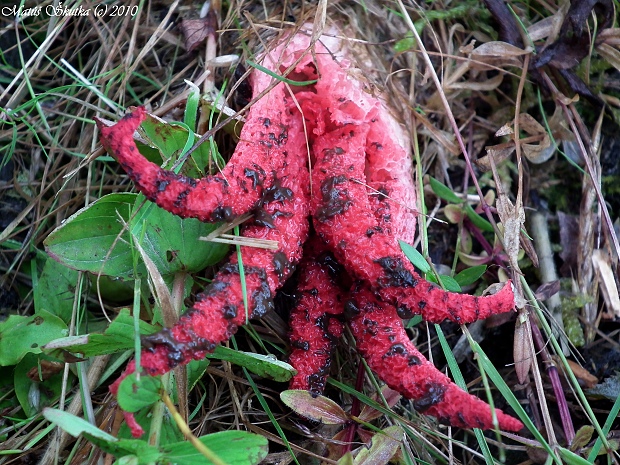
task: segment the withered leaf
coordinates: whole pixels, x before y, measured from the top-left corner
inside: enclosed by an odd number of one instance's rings
[[[556,294],[560,291],[560,283],[559,279],[554,281],[542,284],[537,290],[535,294],[537,300],[546,300]]]
[[[216,19],[215,14],[211,9],[205,18],[195,19],[183,19],[181,22],[180,28],[185,40],[185,49],[189,52],[191,52],[203,43],[209,35],[215,34],[216,30]]]

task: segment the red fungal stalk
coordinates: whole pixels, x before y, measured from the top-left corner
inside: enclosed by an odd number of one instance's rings
[[[303,389],[319,395],[323,392],[331,363],[331,358],[336,342],[342,335],[343,327],[341,319],[343,304],[341,290],[330,275],[329,261],[334,259],[328,255],[322,242],[314,236],[305,247],[306,253],[300,265],[299,282],[296,293],[297,303],[290,316],[291,333],[290,338],[291,350],[289,361],[297,371],[290,384],[290,389]]]
[[[415,190],[412,180],[412,165],[403,131],[382,101],[372,96],[371,88],[355,76],[360,72],[351,67],[343,41],[323,35],[310,51],[310,34],[301,31],[281,42],[263,57],[262,65],[276,73],[293,66],[290,78],[319,81],[306,88],[279,83],[250,110],[234,155],[220,174],[195,180],[166,171],[142,158],[133,141],[133,134],[145,116],[141,107],[110,128],[100,126],[104,144],[148,198],[179,216],[209,221],[227,220],[250,211],[255,214],[254,222],[243,229],[244,237],[278,240],[278,251],[241,247],[251,315],[258,316],[270,306],[273,293],[283,284],[301,258],[303,244],[308,234],[307,215],[311,212],[317,234],[348,272],[374,291],[381,301],[368,289],[360,289],[347,307],[353,315],[351,325],[370,366],[390,385],[415,401],[418,409],[459,427],[492,427],[489,405],[462,391],[424,359],[408,340],[399,318],[420,314],[427,320],[436,323],[447,318],[462,324],[513,309],[514,302],[511,286],[507,283],[498,294],[486,298],[448,293],[422,279],[401,251],[396,239],[412,242],[415,228]],[[143,339],[142,367],[147,374],[162,374],[177,365],[202,357],[219,343],[228,339],[246,319],[237,262],[235,257],[217,275],[212,283],[197,299],[196,303],[174,327]],[[342,311],[340,291],[329,275],[328,267],[316,257],[323,245],[313,241],[306,249],[308,254],[300,276],[299,301],[291,319],[293,352],[290,360],[299,371],[291,386],[320,392],[324,384],[334,340],[343,332],[338,316]],[[272,77],[256,70],[251,77],[255,97],[273,83]],[[497,411],[500,428],[514,431],[523,427],[519,421]],[[312,201],[309,194],[310,180],[306,165],[308,142],[313,152]],[[142,432],[130,413],[125,416],[135,436]],[[115,394],[122,378],[136,369],[132,361],[124,375],[110,387]]]
[[[269,94],[252,106],[240,135],[240,140],[231,159],[219,174],[198,179],[189,178],[161,168],[143,157],[138,151],[133,138],[134,132],[146,117],[144,108],[137,108],[113,126],[107,127],[98,121],[103,145],[117,160],[147,198],[163,208],[183,218],[192,217],[206,222],[229,221],[256,208],[264,193],[277,184],[277,175],[286,169],[285,164],[292,152],[296,154],[305,147],[305,138],[299,113],[291,110],[283,104],[289,93],[283,83],[272,88]],[[270,84],[270,80],[255,74],[253,78],[254,95],[258,95]]]
[[[352,294],[352,299],[345,304],[345,314],[357,342],[358,348],[371,369],[389,386],[415,402],[414,406],[419,412],[436,417],[442,423],[464,428],[476,428],[489,429],[494,427],[491,410],[488,404],[462,390],[423,356],[410,341],[393,306],[380,301],[367,289],[361,288]],[[523,423],[496,408],[495,412],[500,430],[517,432],[523,428]]]
[[[369,129],[368,125],[353,126],[349,125],[334,130],[315,141],[313,148],[315,159],[312,174],[313,182],[320,187],[320,194],[312,197],[312,210],[315,229],[345,268],[357,278],[368,282],[384,300],[395,305],[401,317],[405,319],[420,313],[426,321],[437,323],[446,319],[463,324],[486,318],[491,315],[511,311],[514,307],[514,297],[510,283],[506,283],[496,295],[482,297],[446,292],[422,278],[402,252],[393,234],[381,225],[371,210],[367,189],[357,181],[364,181],[364,150]]]
[[[250,316],[260,316],[272,306],[272,296],[290,275],[301,258],[302,246],[308,234],[309,194],[309,178],[302,145],[296,144],[284,151],[278,152],[280,168],[272,185],[264,188],[259,203],[260,220],[243,228],[243,236],[278,241],[277,251],[241,246],[241,251]],[[199,359],[214,349],[216,344],[227,340],[236,332],[237,326],[245,323],[246,317],[236,254],[218,273],[211,284],[198,296],[195,305],[182,316],[174,327],[144,338],[140,365],[148,375],[162,374],[181,364],[185,364],[194,359]],[[119,123],[120,129],[110,128],[107,143],[117,151],[124,150],[126,139],[117,142],[114,138],[133,134],[135,124],[141,120],[142,110],[136,116],[130,114]],[[130,414],[125,413],[126,418],[134,436],[140,436],[143,432]],[[126,371],[110,388],[115,395],[121,380],[136,369],[132,361]],[[193,216],[206,217],[208,212],[196,212]],[[140,171],[133,176],[144,179]],[[162,204],[169,208],[167,196]],[[299,126],[299,118],[294,123]],[[123,152],[122,156],[130,155]]]

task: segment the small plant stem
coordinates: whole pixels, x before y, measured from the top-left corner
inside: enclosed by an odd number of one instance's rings
[[[505,268],[505,265],[501,259],[497,257],[491,245],[487,240],[482,233],[479,228],[474,225],[469,218],[464,218],[463,222],[468,231],[472,234],[487,253],[494,263],[503,268]]]
[[[189,427],[182,418],[180,414],[175,407],[167,393],[163,390],[162,395],[162,400],[168,408],[175,422],[181,431],[201,454],[215,465],[226,465],[226,463],[221,459],[195,436],[192,433]]]
[[[565,373],[572,386],[577,397],[582,404],[582,407],[590,420],[605,448],[610,454],[614,454],[613,449],[606,437],[579,384],[572,370],[566,369]],[[564,366],[568,366],[568,362],[562,351],[558,341],[553,335],[552,331],[547,321],[546,321],[531,289],[522,275],[521,280],[525,292],[525,296],[532,304],[534,310],[543,329],[555,351],[560,358]]]
[[[533,316],[530,320],[530,326],[534,342],[544,364],[545,364],[547,373],[549,375],[558,406],[561,419],[567,444],[570,445],[575,435],[575,432],[571,417],[570,412],[561,384],[557,368],[547,349],[542,335],[539,328],[535,323]]]
[[[545,393],[533,343],[532,332],[530,329],[532,325],[525,325],[526,343],[528,350],[527,356],[531,357],[531,367],[530,369],[533,376],[536,387],[536,390],[544,424],[548,437],[548,441],[552,449],[557,452],[557,448],[558,444],[555,436],[555,432],[552,425],[546,400]]]
[[[359,423],[353,422],[348,427],[347,433],[344,442],[346,443],[344,453],[351,451],[351,445],[354,439],[356,431]],[[364,363],[358,366],[358,371],[355,385],[355,389],[362,393],[364,377],[366,372]],[[351,417],[358,417],[361,411],[361,403],[358,397],[354,397],[352,401],[351,409],[350,413]]]

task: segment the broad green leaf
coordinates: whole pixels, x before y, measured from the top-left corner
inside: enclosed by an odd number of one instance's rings
[[[227,465],[252,465],[260,463],[268,454],[268,440],[261,436],[242,431],[222,431],[197,438]],[[185,441],[161,447],[166,459],[171,463],[178,465],[200,465],[213,463],[205,458],[190,442]]]
[[[404,434],[403,430],[400,426],[396,425],[387,428],[373,436],[370,447],[361,449],[360,453],[356,456],[354,461],[355,465],[382,465],[387,464],[398,450],[402,441]]]
[[[80,434],[87,433],[94,437],[101,439],[108,442],[117,442],[118,440],[113,436],[101,430],[84,419],[80,418],[65,411],[51,408],[45,408],[43,411],[43,416],[49,421],[57,425],[67,433],[75,437],[79,436]]]
[[[280,395],[281,399],[287,406],[300,415],[325,424],[343,424],[347,422],[349,418],[345,411],[337,404],[327,397],[320,395],[316,396],[309,392],[304,390],[285,390]]]
[[[490,232],[494,232],[494,229],[490,222],[477,213],[475,211],[468,203],[465,207],[465,211],[468,217],[474,225],[483,231]]]
[[[588,425],[584,425],[576,432],[575,436],[571,442],[570,449],[573,451],[586,447],[590,442],[595,431],[594,427]]]
[[[399,242],[401,249],[405,255],[411,262],[411,263],[423,273],[427,273],[431,272],[431,267],[421,254],[412,246],[403,241],[399,240]]]
[[[61,263],[73,269],[119,277],[129,278],[133,276],[133,265],[132,252],[129,242],[129,237],[126,231],[119,237],[123,227],[122,222],[128,220],[137,195],[129,193],[119,193],[104,196],[92,204],[80,210],[66,220],[63,225],[54,230],[44,241],[45,249],[50,256]]]
[[[454,280],[462,287],[464,287],[475,283],[486,271],[487,267],[484,265],[481,265],[467,268],[455,275]]]
[[[10,315],[6,321],[0,323],[0,366],[16,365],[26,353],[31,353],[36,354],[41,353],[41,347],[50,341],[67,335],[68,331],[66,324],[58,317],[42,309],[35,315],[27,317],[18,315]]]
[[[27,375],[31,369],[39,370],[41,361],[50,361],[50,358],[41,355],[27,354],[23,358],[16,366],[14,371],[13,378],[15,393],[24,412],[25,416],[31,417],[39,413],[43,408],[52,404],[57,401],[62,390],[63,382],[63,370],[50,376],[46,376],[46,379],[41,382],[38,378],[35,382]],[[74,376],[69,372],[68,384],[70,386]]]
[[[208,358],[224,360],[246,368],[256,374],[264,378],[268,378],[280,382],[284,382],[289,381],[296,372],[290,364],[278,360],[273,356],[265,355],[239,351],[221,346],[217,346],[214,352],[205,356]]]
[[[141,375],[138,380],[137,372],[129,375],[120,383],[118,391],[118,403],[123,410],[129,412],[136,412],[141,409],[149,406],[160,400],[162,388],[161,379],[157,377]]]
[[[446,275],[438,275],[441,280],[441,284],[434,273],[429,272],[424,275],[424,278],[429,282],[437,284],[441,287],[450,292],[455,292],[459,293],[463,291],[462,290],[458,283],[451,277]]]
[[[138,212],[132,222],[131,231],[135,238],[140,238],[142,247],[154,263],[161,275],[172,275],[180,271],[192,273],[219,262],[227,253],[229,249],[227,245],[218,243],[203,241],[199,239],[208,235],[219,225],[205,223],[193,218],[183,219],[149,202]],[[144,198],[140,193],[136,200],[136,205],[141,205]]]
[[[354,460],[351,452],[349,451],[338,460],[337,464],[340,465],[354,465]]]
[[[144,465],[158,463],[164,463],[162,453],[157,447],[149,445],[146,441],[134,439],[118,439],[114,438],[114,441],[108,440],[84,431],[83,435],[87,440],[102,450],[120,459],[116,463],[134,463]]]
[[[74,270],[69,268],[54,260],[48,258],[45,262],[43,269],[34,290],[34,299],[35,313],[41,310],[47,311],[61,318],[65,323],[70,324],[75,295],[75,288],[77,281],[78,273]]]
[[[415,39],[412,33],[408,32],[404,38],[397,41],[394,45],[394,52],[399,53],[405,52],[412,49],[415,44]]]
[[[433,191],[437,196],[446,201],[453,204],[462,204],[463,200],[458,196],[449,188],[434,178],[430,176],[430,185]],[[465,212],[474,225],[484,231],[493,232],[494,230],[491,224],[485,219],[474,211],[474,209],[469,204],[465,204]]]
[[[148,114],[141,126],[150,141],[158,148],[165,159],[175,160],[189,143],[190,148],[194,143],[195,139],[195,134],[190,134],[185,124],[172,124],[166,123]],[[205,175],[207,168],[219,166],[220,168],[224,166],[224,163],[220,156],[214,143],[210,141],[205,141],[194,150],[189,158],[183,165],[180,171],[184,175],[195,178],[199,178]],[[211,162],[212,157],[216,158],[215,163]]]

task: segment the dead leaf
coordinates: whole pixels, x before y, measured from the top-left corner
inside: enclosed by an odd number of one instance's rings
[[[607,253],[600,249],[595,249],[592,256],[592,261],[594,268],[600,279],[600,287],[607,309],[607,315],[611,318],[620,318],[620,297],[612,269],[611,264],[611,259]]]
[[[31,380],[35,382],[41,382],[47,380],[64,369],[65,363],[45,360],[40,360],[40,366],[36,366],[30,369],[27,374],[27,377]]]
[[[287,406],[300,415],[325,424],[344,424],[349,420],[349,416],[340,406],[330,399],[324,396],[316,395],[304,390],[287,390],[280,393],[280,398]]]
[[[567,360],[569,368],[578,380],[588,389],[592,388],[598,384],[598,379],[587,370],[577,363],[571,360]],[[563,365],[557,356],[553,356],[554,361],[559,369],[562,369]]]
[[[531,342],[527,335],[527,330],[526,326],[528,323],[526,319],[519,317],[517,320],[515,327],[513,353],[515,364],[515,371],[520,384],[524,384],[527,382],[532,363],[532,360],[530,355],[532,352],[529,346]]]
[[[397,403],[399,402],[402,397],[401,394],[387,386],[383,386],[381,390],[381,394],[386,401],[389,407],[393,407]],[[367,405],[364,405],[358,417],[361,421],[369,422],[383,415],[383,413]],[[374,394],[372,398],[378,402],[382,402],[382,400],[378,394]]]
[[[513,141],[510,142],[486,147],[485,148],[488,154],[474,161],[476,165],[481,171],[486,172],[492,170],[491,157],[495,165],[500,164],[504,160],[511,156],[515,149],[515,145]]]
[[[535,293],[536,299],[542,301],[547,300],[554,295],[556,295],[560,290],[560,283],[559,279],[554,281],[545,283],[538,287]]]
[[[491,91],[496,89],[503,82],[504,74],[500,73],[493,77],[492,78],[480,81],[464,81],[452,83],[449,86],[450,89],[466,89],[478,91]]]
[[[185,49],[189,52],[193,51],[204,42],[209,35],[213,35],[216,33],[217,21],[214,10],[210,9],[206,17],[198,19],[183,19],[181,22],[180,28],[185,40]]]
[[[521,203],[517,202],[517,206],[513,205],[509,198],[502,192],[498,192],[498,198],[496,203],[499,216],[504,228],[504,249],[508,257],[511,266],[515,271],[519,271],[518,259],[520,247],[520,233],[525,220],[525,213]]]
[[[494,67],[512,66],[519,67],[523,66],[522,57],[532,52],[530,48],[522,49],[506,42],[498,41],[492,41],[481,45],[473,50],[471,55],[472,65],[474,69],[480,68],[480,64],[490,65]]]

